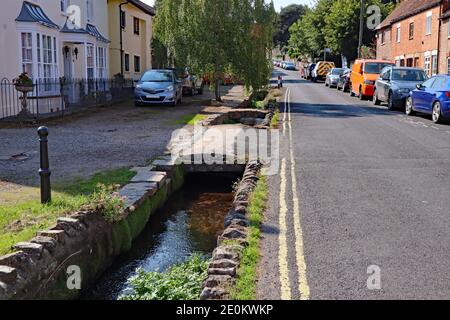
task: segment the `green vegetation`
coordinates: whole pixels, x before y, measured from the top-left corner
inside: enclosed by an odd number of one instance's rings
[[[172,65],[175,61],[176,67],[183,69],[187,66],[193,74],[208,75],[215,87],[216,100],[221,101],[220,83],[223,76],[227,74],[243,81],[247,87],[251,87],[256,90],[267,84],[273,66],[269,58],[273,43],[275,12],[273,3],[268,4],[263,0],[224,0],[220,1],[202,0],[192,0],[188,1],[180,0],[157,0],[156,5],[158,13],[155,19],[154,38],[170,52],[166,65]]]
[[[264,90],[263,90],[253,93],[250,99],[250,107],[262,110],[266,110],[271,103],[277,105],[275,106],[277,109],[278,105],[277,98],[281,95],[281,91],[278,89],[272,89],[268,91]]]
[[[313,8],[308,8],[303,16],[295,23],[290,28],[291,37],[289,41],[290,53],[291,57],[300,59],[307,56],[314,58],[317,57],[323,57],[324,48],[331,48],[335,54],[342,54],[346,56],[349,61],[354,60],[357,56],[357,51],[359,36],[359,28],[360,0],[318,0],[315,4]],[[377,5],[381,10],[382,19],[388,16],[394,7],[393,1],[373,0],[366,0],[366,9],[372,5]],[[376,32],[365,27],[363,42],[365,46],[372,46],[372,41]],[[370,18],[365,9],[365,14],[364,21],[369,21]]]
[[[279,125],[279,120],[280,112],[277,110],[274,115],[271,122],[271,128],[273,129],[277,129]]]
[[[231,296],[233,300],[256,300],[256,290],[257,266],[260,256],[260,241],[261,233],[260,228],[263,218],[264,211],[266,207],[268,196],[268,187],[265,177],[261,177],[255,190],[250,200],[248,212],[250,221],[250,226],[248,238],[249,246],[244,250],[241,265],[238,271],[238,276],[236,284],[232,291]]]
[[[78,210],[83,207],[95,205],[100,205],[106,209],[106,218],[114,219],[121,206],[121,200],[115,195],[110,195],[108,190],[112,190],[110,186],[122,185],[128,182],[135,174],[128,168],[122,168],[122,169],[107,171],[99,173],[88,179],[79,179],[67,184],[56,185],[53,194],[53,200],[50,204],[42,205],[39,198],[35,198],[21,202],[11,203],[0,206],[1,215],[0,216],[0,255],[5,254],[11,251],[11,246],[18,242],[29,240],[36,235],[36,232],[49,227],[55,223],[57,218],[63,216],[71,211]]]
[[[201,292],[201,288],[203,281],[207,278],[208,258],[194,253],[186,262],[174,266],[163,272],[146,272],[142,270],[138,270],[138,274],[129,280],[134,292],[133,294],[121,297],[120,300],[199,300]]]
[[[207,115],[199,114],[189,114],[181,117],[180,119],[176,120],[170,122],[170,124],[179,125],[195,125],[200,122],[207,118]]]
[[[290,29],[291,25],[300,19],[300,17],[304,15],[307,9],[307,5],[292,4],[282,8],[280,12],[277,16],[276,27],[276,33],[274,39],[274,43],[281,48],[285,48],[288,44],[290,36],[289,27]],[[281,56],[277,58],[282,58]]]

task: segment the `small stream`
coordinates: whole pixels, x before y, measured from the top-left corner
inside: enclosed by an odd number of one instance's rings
[[[217,238],[223,230],[224,218],[232,206],[233,197],[232,186],[239,176],[222,175],[196,174],[187,176],[183,188],[171,196],[164,207],[152,215],[146,228],[137,240],[136,239],[131,250],[117,259],[115,263],[103,276],[94,287],[83,294],[82,300],[114,300],[130,291],[127,280],[136,274],[136,269],[141,268],[147,271],[162,271],[175,264],[182,262],[193,253],[211,254],[217,243]]]

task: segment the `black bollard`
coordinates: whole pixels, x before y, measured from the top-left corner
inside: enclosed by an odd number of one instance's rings
[[[47,127],[40,127],[38,130],[38,134],[40,138],[40,167],[39,174],[41,178],[41,203],[44,204],[51,202],[51,191],[50,176],[51,174],[49,166],[48,145],[48,141],[47,136],[48,138],[49,131]]]

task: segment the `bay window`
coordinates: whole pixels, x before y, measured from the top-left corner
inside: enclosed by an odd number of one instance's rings
[[[89,44],[88,43],[86,53],[87,51],[87,75],[88,79],[94,79],[94,71],[95,67],[94,54],[94,46],[91,44]]]
[[[106,52],[105,48],[101,47],[98,47],[97,50],[97,78],[102,79],[106,78],[106,71],[105,73],[106,65]]]
[[[22,71],[28,73],[29,77],[33,79],[33,53],[32,34],[30,33],[21,33],[22,58]]]

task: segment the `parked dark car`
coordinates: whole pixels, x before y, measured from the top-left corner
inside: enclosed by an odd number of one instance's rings
[[[168,104],[175,106],[182,101],[182,81],[179,80],[174,70],[164,69],[159,70],[150,70],[146,71],[138,82],[135,88],[135,105],[138,106],[156,104]]]
[[[375,105],[379,105],[383,102],[387,102],[389,111],[400,107],[404,107],[406,101],[411,91],[415,89],[417,85],[422,83],[427,80],[427,76],[423,70],[419,68],[404,67],[388,66],[382,70],[378,80],[375,82],[375,91],[373,97],[373,101]]]
[[[410,116],[414,115],[416,112],[426,114],[432,115],[433,122],[438,123],[444,120],[450,119],[450,75],[438,75],[429,79],[423,83],[417,85],[416,89],[411,91],[406,101],[406,114]]]
[[[343,92],[347,92],[350,88],[351,84],[350,83],[350,79],[352,70],[350,69],[346,69],[339,78],[336,88],[338,89],[336,90],[342,90]]]
[[[327,75],[325,81],[325,86],[330,87],[337,87],[337,85],[338,81],[345,70],[346,69],[340,68],[333,68]]]
[[[315,63],[311,64],[306,68],[306,75],[305,75],[307,80],[310,80],[312,75],[312,71],[315,69],[316,65]]]

